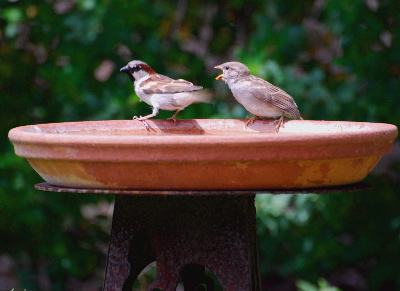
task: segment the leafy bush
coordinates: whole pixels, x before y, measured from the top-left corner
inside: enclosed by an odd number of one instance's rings
[[[117,70],[132,59],[140,59],[147,62],[157,71],[175,78],[183,78],[216,91],[215,106],[194,104],[179,114],[179,118],[243,118],[248,114],[232,97],[225,84],[213,80],[216,75],[215,65],[235,59],[248,65],[253,73],[281,87],[294,97],[304,118],[311,119],[366,121],[400,124],[400,92],[399,17],[396,1],[355,0],[333,1],[304,1],[272,0],[267,2],[239,0],[223,2],[179,0],[175,3],[151,0],[126,1],[86,0],[28,1],[9,0],[0,3],[0,105],[1,111],[0,174],[0,254],[11,254],[17,263],[22,286],[31,290],[59,290],[71,288],[71,277],[83,281],[100,278],[96,284],[100,285],[108,240],[107,227],[84,216],[83,207],[106,201],[110,204],[112,197],[47,193],[33,190],[33,185],[41,180],[23,159],[16,157],[6,135],[11,128],[21,125],[54,122],[111,119],[130,119],[134,115],[150,113],[150,108],[135,96],[131,82]],[[275,196],[257,196],[259,241],[263,281],[267,287],[276,282],[293,281],[292,288],[298,278],[316,283],[320,276],[344,290],[365,290],[400,289],[400,283],[397,275],[400,216],[396,207],[399,203],[398,156],[394,155],[392,161],[375,176],[367,179],[375,185],[374,191],[323,195]],[[170,112],[161,112],[160,118],[170,117]],[[351,272],[352,283],[343,279]]]

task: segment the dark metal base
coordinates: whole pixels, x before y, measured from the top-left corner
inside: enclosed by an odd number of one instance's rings
[[[179,191],[175,190],[147,190],[125,189],[105,189],[83,188],[71,188],[54,186],[48,183],[45,182],[34,185],[36,189],[44,191],[58,192],[77,193],[106,194],[114,194],[145,195],[170,195],[174,196],[179,195],[242,195],[269,194],[308,194],[312,193],[316,194],[331,193],[348,192],[369,190],[372,189],[372,185],[362,182],[347,185],[326,187],[305,188],[291,189],[262,189],[240,190],[183,190]]]
[[[142,270],[150,263],[156,261],[157,275],[155,282],[148,286],[147,290],[174,291],[181,276],[186,291],[214,290],[214,282],[205,275],[205,268],[209,269],[217,278],[224,291],[260,291],[254,198],[256,194],[329,193],[368,190],[373,186],[363,183],[336,187],[282,190],[197,191],[157,191],[105,189],[79,189],[58,187],[45,183],[35,184],[35,189],[57,192],[109,194],[117,194],[116,199],[104,287],[104,291],[131,291],[134,282]]]
[[[128,196],[118,195],[116,200],[104,288],[107,291],[132,290],[132,284],[139,274],[150,262],[157,261],[157,279],[149,286],[147,290],[159,289],[165,291],[174,291],[181,275],[185,291],[206,290],[214,290],[213,280],[205,276],[205,266],[216,276],[224,290],[260,290],[257,249],[254,196],[144,196]],[[202,284],[208,287],[203,290]]]

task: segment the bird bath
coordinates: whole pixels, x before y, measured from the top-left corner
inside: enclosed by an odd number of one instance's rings
[[[14,128],[8,133],[18,155],[24,157],[46,182],[34,186],[41,191],[117,194],[115,205],[104,287],[104,291],[131,290],[136,277],[150,262],[157,261],[157,278],[146,290],[174,291],[180,275],[186,291],[214,290],[214,283],[204,273],[206,267],[214,273],[225,291],[246,290],[257,291],[261,290],[259,281],[254,196],[259,193],[319,193],[361,190],[366,187],[352,184],[361,181],[374,167],[382,155],[391,151],[398,128],[389,124],[331,121],[289,121],[276,133],[273,121],[257,121],[245,130],[245,120],[178,120],[177,124],[169,120],[149,120],[150,132],[137,120],[75,122],[33,125]]]
[[[178,120],[177,124],[169,120],[148,120],[151,130],[147,131],[141,122],[132,120],[76,122],[32,125],[15,128],[10,131],[9,137],[14,144],[16,154],[25,158],[42,178],[51,185],[63,187],[121,189],[160,190],[215,190],[308,188],[344,185],[358,182],[365,178],[379,160],[382,155],[391,151],[394,139],[397,135],[397,128],[391,124],[331,121],[300,121],[294,120],[285,122],[279,133],[275,133],[273,121],[258,121],[244,130],[245,121],[225,119],[219,120],[197,119],[199,120]]]

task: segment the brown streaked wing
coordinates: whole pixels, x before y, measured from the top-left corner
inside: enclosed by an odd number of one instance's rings
[[[278,108],[285,112],[290,117],[298,119],[301,119],[301,115],[293,98],[287,93],[278,87],[277,87],[262,79],[252,76],[252,92],[257,98],[261,99]]]
[[[149,86],[142,91],[147,94],[157,93],[158,94],[176,93],[183,92],[190,92],[200,90],[204,87],[194,85],[190,82],[182,79],[176,80],[160,74],[153,75],[141,84],[142,88],[143,87]],[[156,84],[149,84],[156,81]]]

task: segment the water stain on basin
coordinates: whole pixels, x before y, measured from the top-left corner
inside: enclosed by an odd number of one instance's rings
[[[222,119],[198,119],[196,120],[178,120],[177,124],[169,120],[148,120],[151,130],[147,131],[141,122],[132,120],[74,122],[66,123],[40,124],[15,128],[10,131],[9,136],[14,145],[16,154],[25,158],[46,182],[56,186],[82,188],[161,190],[218,190],[251,189],[281,189],[335,186],[359,182],[367,176],[383,154],[390,152],[397,134],[397,128],[391,124],[335,121],[287,121],[279,133],[275,133],[274,121],[257,121],[247,129],[244,129],[245,120]]]

